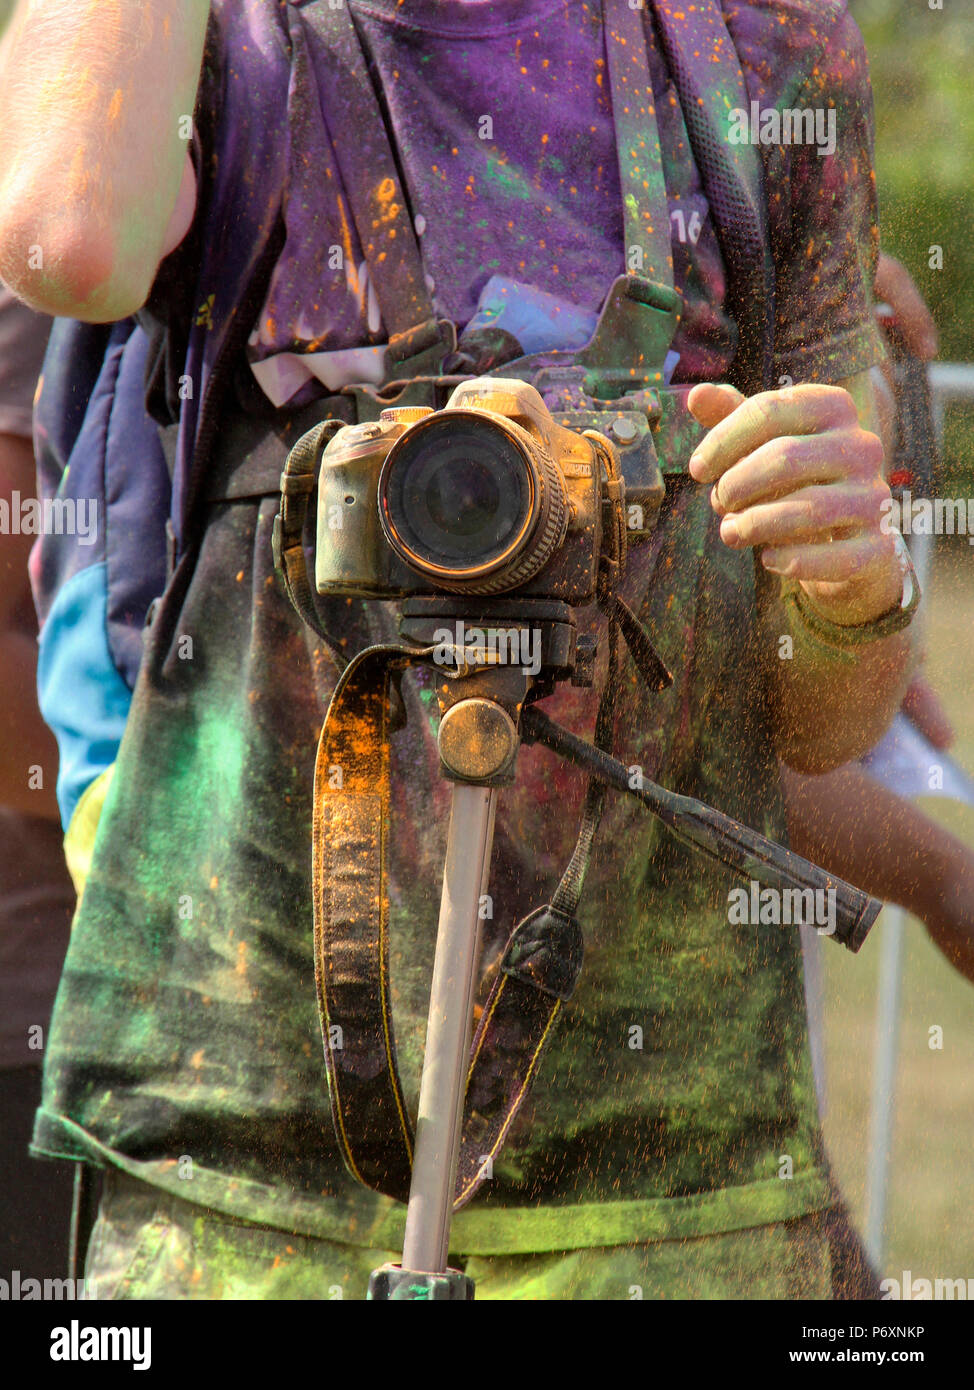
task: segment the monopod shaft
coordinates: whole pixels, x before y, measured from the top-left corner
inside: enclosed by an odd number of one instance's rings
[[[447,1269],[448,1244],[469,1058],[480,939],[480,896],[486,885],[492,846],[497,791],[493,788],[454,782],[421,1086],[415,1149],[406,1219],[402,1269],[436,1274]]]

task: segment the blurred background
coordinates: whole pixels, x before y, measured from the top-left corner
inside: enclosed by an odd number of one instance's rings
[[[944,0],[944,10],[930,9],[926,0],[849,0],[869,52],[876,111],[876,164],[883,248],[906,265],[931,308],[940,330],[940,362],[974,363],[974,3]],[[917,922],[907,920],[894,1101],[886,1251],[880,1277],[971,1278],[974,1273],[974,988],[949,967]],[[870,1099],[881,941],[889,913],[883,912],[860,956],[825,949],[828,1091],[826,1133],[838,1177],[860,1225],[865,1223]],[[970,774],[974,774],[974,548],[965,536],[937,537],[927,594],[927,673],[958,733],[950,755]],[[944,497],[974,497],[974,399],[946,407],[941,474],[934,491]],[[931,796],[919,803],[928,813],[974,847],[974,809]],[[929,268],[930,246],[943,247],[943,270]],[[943,1028],[943,1050],[930,1050],[929,1028]]]

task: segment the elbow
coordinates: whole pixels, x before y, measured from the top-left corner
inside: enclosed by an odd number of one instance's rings
[[[91,218],[83,226],[57,214],[34,218],[18,210],[15,202],[2,200],[0,215],[0,277],[17,296],[41,313],[106,324],[127,317],[145,304],[153,278],[140,267],[126,266],[116,250],[118,238]]]

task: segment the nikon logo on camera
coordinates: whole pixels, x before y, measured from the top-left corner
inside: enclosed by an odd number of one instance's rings
[[[516,627],[466,627],[462,620],[456,620],[454,631],[446,627],[436,629],[433,636],[434,647],[433,660],[438,665],[454,665],[462,654],[468,665],[501,665],[520,666],[525,674],[537,675],[541,667],[541,630]]]

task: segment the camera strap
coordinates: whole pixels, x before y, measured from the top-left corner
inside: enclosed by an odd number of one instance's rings
[[[334,1127],[347,1167],[361,1183],[404,1201],[408,1198],[413,1149],[413,1132],[400,1081],[392,1015],[386,865],[391,824],[390,677],[393,671],[431,660],[437,648],[392,644],[365,648],[344,669],[330,702],[317,749],[313,810],[313,883],[315,974]],[[469,1201],[491,1173],[491,1165],[529,1089],[561,1007],[574,993],[583,958],[582,934],[575,916],[605,796],[605,783],[590,778],[576,850],[550,903],[533,911],[513,928],[472,1041],[454,1203],[455,1210]],[[599,702],[594,742],[601,751],[610,751],[617,680],[619,624],[610,619],[608,677]]]

